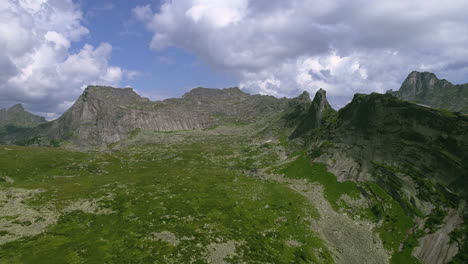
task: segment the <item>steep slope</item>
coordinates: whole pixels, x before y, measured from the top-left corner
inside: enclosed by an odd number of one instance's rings
[[[308,143],[309,155],[315,162],[324,163],[340,182],[356,182],[375,216],[380,222],[381,227],[393,228],[391,222],[396,221],[398,228],[392,232],[400,232],[401,246],[395,244],[390,248],[394,253],[392,261],[398,263],[397,259],[403,255],[412,254],[424,263],[446,263],[460,253],[456,258],[463,260],[467,243],[460,239],[459,246],[451,238],[457,234],[461,237],[468,236],[467,230],[462,226],[467,212],[465,205],[468,194],[466,187],[468,182],[468,117],[462,114],[438,110],[403,101],[389,94],[375,94],[368,95],[356,94],[351,103],[333,115],[320,119],[322,126],[311,125],[308,131],[303,129],[299,135]],[[395,216],[382,202],[372,184],[385,191],[403,212]],[[308,119],[317,124],[317,111],[311,109]]]
[[[42,140],[67,141],[80,146],[91,146],[112,143],[126,138],[133,132],[137,130],[170,131],[197,129],[203,129],[218,125],[224,122],[250,122],[261,118],[265,115],[284,110],[287,105],[287,99],[278,99],[270,96],[252,95],[246,94],[237,88],[219,89],[196,88],[186,94],[181,98],[176,98],[153,102],[146,98],[142,98],[130,88],[123,89],[110,87],[90,86],[85,90],[72,107],[63,114],[59,119],[24,133],[7,136],[7,141],[14,142],[19,140],[36,142],[38,138]]]
[[[47,122],[44,117],[37,116],[27,112],[21,104],[17,104],[7,109],[0,109],[0,133],[5,132],[11,132],[23,128],[27,128],[34,127]]]
[[[347,152],[358,160],[362,160],[360,168],[350,172],[339,172],[336,176],[346,179],[359,179],[374,169],[371,163],[397,167],[414,174],[432,178],[449,187],[460,192],[467,192],[460,183],[466,183],[468,168],[468,117],[461,114],[451,113],[431,109],[402,101],[388,94],[384,95],[379,94],[363,95],[357,94],[351,103],[339,111],[335,130],[331,138],[338,144],[344,144],[349,146]]]
[[[414,71],[408,75],[408,76],[398,91],[389,91],[387,92],[401,99],[425,105],[434,108],[445,109],[447,110],[468,113],[468,84],[456,85],[453,84],[444,79],[442,80],[438,79],[435,74],[428,72],[418,72]]]

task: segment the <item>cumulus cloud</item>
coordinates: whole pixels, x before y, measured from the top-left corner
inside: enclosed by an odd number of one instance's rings
[[[107,43],[102,43],[96,47],[86,44],[77,52],[70,52],[71,43],[79,40],[90,32],[81,24],[82,14],[78,7],[70,0],[2,0],[0,4],[0,48],[3,52],[0,56],[0,108],[9,106],[14,103],[25,103],[27,108],[50,118],[54,118],[67,109],[81,92],[84,86],[90,84],[100,84],[117,85],[130,72],[115,66],[109,65],[109,60],[113,47]]]
[[[150,45],[151,49],[160,50],[173,46],[189,50],[216,68],[225,70],[239,76],[241,87],[245,90],[281,96],[294,96],[304,89],[313,92],[321,87],[327,89],[330,95],[335,98],[335,105],[340,105],[356,92],[383,92],[388,89],[398,89],[401,82],[411,70],[428,70],[454,81],[463,81],[468,72],[468,2],[464,0],[449,0],[444,2],[432,0],[387,0],[383,1],[347,0],[180,0],[164,2],[155,13],[149,6],[137,6],[133,11],[133,15],[140,20],[153,35]]]

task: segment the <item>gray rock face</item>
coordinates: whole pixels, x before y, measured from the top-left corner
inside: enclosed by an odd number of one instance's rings
[[[157,109],[157,105],[152,104],[149,99],[143,98],[138,95],[131,89],[119,89],[108,87],[88,87],[71,108],[67,111],[57,120],[47,125],[44,129],[43,135],[53,139],[68,139],[79,145],[111,143],[125,138],[129,133],[137,128],[144,129],[150,129],[162,131],[177,130],[196,128],[204,126],[206,119],[189,112],[176,108],[163,108]]]
[[[266,115],[285,110],[287,106],[288,99],[278,99],[271,96],[253,95],[246,94],[237,88],[217,89],[197,88],[187,93],[181,98],[176,98],[153,102],[146,98],[142,98],[130,88],[118,88],[95,86],[89,86],[70,109],[65,112],[60,118],[20,136],[26,138],[36,136],[40,136],[55,140],[68,140],[78,145],[99,145],[111,143],[127,138],[131,132],[137,129],[161,131],[174,131],[179,130],[202,129],[218,125],[224,122],[233,121],[254,121]],[[17,139],[17,135],[12,138]]]
[[[439,108],[459,112],[468,113],[468,84],[459,85],[455,85],[443,79],[443,80],[438,79],[435,74],[428,72],[418,72],[414,71],[408,75],[408,76],[401,86],[401,88],[397,91],[389,91],[387,92],[401,99],[414,102],[420,104],[435,108]]]
[[[449,234],[458,226],[462,224],[463,220],[455,209],[450,209],[448,215],[445,220],[443,226],[433,234],[429,234],[423,237],[419,241],[419,246],[414,249],[413,255],[422,261],[422,263],[429,264],[447,263],[458,253],[459,249],[457,243],[451,243]]]
[[[27,112],[21,104],[17,104],[7,109],[0,109],[0,132],[15,129],[27,128],[34,127],[47,122],[45,118]]]
[[[309,112],[311,117],[312,117],[310,121],[312,124],[314,129],[315,128],[319,128],[321,125],[322,117],[326,111],[332,109],[326,97],[326,91],[322,89],[319,89],[316,94],[312,102],[311,108],[310,108]]]

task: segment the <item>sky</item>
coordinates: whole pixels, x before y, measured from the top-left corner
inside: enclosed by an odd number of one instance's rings
[[[343,107],[355,93],[385,92],[390,89],[397,90],[410,71],[429,71],[454,83],[468,83],[468,1],[464,0],[383,0],[379,1],[359,0],[111,0],[1,0],[0,5],[0,71],[0,109],[21,102],[27,110],[50,119],[56,118],[70,107],[88,85],[107,85],[117,87],[133,87],[140,95],[156,100],[180,96],[194,87],[223,88],[237,86],[246,92],[254,94],[267,94],[279,97],[295,97],[305,90],[313,95],[319,88],[325,89],[334,108]]]

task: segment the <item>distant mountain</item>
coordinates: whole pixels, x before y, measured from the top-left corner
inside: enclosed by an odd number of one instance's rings
[[[45,118],[27,112],[21,104],[17,104],[7,109],[0,109],[0,133],[10,132],[15,131],[19,129],[28,128],[34,127],[47,122]]]
[[[127,138],[132,132],[138,129],[158,131],[171,131],[209,128],[227,122],[240,122],[253,121],[286,108],[288,99],[278,99],[272,96],[250,95],[237,88],[218,89],[196,88],[187,93],[181,98],[175,98],[162,101],[151,101],[138,95],[130,88],[117,88],[98,86],[89,86],[77,100],[72,107],[68,110],[58,119],[34,129],[21,133],[9,135],[4,141],[9,142],[14,142],[40,138],[57,141],[69,141],[76,145],[85,146],[108,144]]]
[[[435,74],[428,72],[420,72],[414,71],[408,75],[408,76],[398,91],[389,91],[387,92],[401,99],[428,106],[433,108],[446,109],[446,110],[459,112],[468,113],[468,84],[456,85],[453,84],[444,79],[441,80],[437,78]]]

